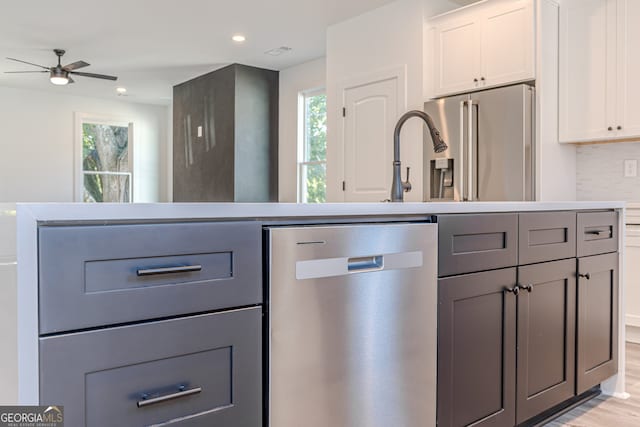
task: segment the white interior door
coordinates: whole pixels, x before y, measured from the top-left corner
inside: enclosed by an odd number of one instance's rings
[[[393,77],[344,89],[343,96],[345,109],[343,133],[344,149],[344,202],[377,202],[389,198],[392,178],[393,144],[393,131],[398,115],[398,92],[400,88],[399,78]]]
[[[640,86],[640,48],[640,8],[640,1],[634,0],[617,0],[617,40],[618,58],[617,119],[615,125],[618,137],[636,137],[640,135]]]

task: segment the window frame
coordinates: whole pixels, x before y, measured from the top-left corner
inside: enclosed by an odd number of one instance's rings
[[[306,160],[307,156],[307,148],[308,146],[306,138],[306,99],[314,96],[327,95],[325,86],[302,91],[298,93],[298,123],[297,146],[297,203],[309,203],[306,199],[306,180],[303,180],[303,167],[310,166],[325,165],[325,186],[326,184],[326,167],[327,163],[326,152],[324,161],[314,161]]]
[[[84,178],[85,174],[103,175],[129,175],[129,201],[124,203],[134,203],[134,124],[132,120],[128,120],[124,118],[98,114],[82,113],[77,112],[75,115],[74,170],[74,202],[84,203]],[[83,167],[83,125],[85,123],[124,127],[128,127],[128,138],[127,147],[129,172],[113,172],[109,171],[101,172],[85,171]]]

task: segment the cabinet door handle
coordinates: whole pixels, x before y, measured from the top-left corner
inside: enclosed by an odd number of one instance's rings
[[[618,125],[617,128],[617,130],[622,130],[622,126]]]
[[[474,83],[478,83],[478,79],[476,78],[473,79]]]
[[[584,232],[586,233],[584,234],[592,235],[596,235],[598,236],[605,235],[605,234],[609,236],[611,235],[611,230],[589,230]]]
[[[202,271],[202,265],[188,265],[186,266],[177,266],[156,268],[146,269],[137,269],[136,273],[138,277],[139,276],[143,276],[158,275],[178,273],[191,272]]]
[[[183,386],[178,386],[179,391],[178,392],[162,396],[152,398],[148,398],[146,394],[142,394],[142,400],[137,402],[137,407],[140,408],[145,407],[151,405],[160,403],[179,398],[186,397],[191,395],[198,394],[202,392],[202,387],[196,387],[191,389],[187,389]]]
[[[512,288],[506,288],[505,287],[504,292],[508,293],[512,293],[517,296],[519,293],[520,287],[517,285],[516,285]]]
[[[613,126],[612,128],[611,126],[606,129],[609,131],[613,131]]]
[[[485,77],[481,77],[481,81],[485,81],[486,80]]]
[[[590,273],[585,273],[587,274],[581,274],[577,275],[581,278],[584,278],[588,280],[590,280],[591,276],[590,277]]]
[[[532,292],[533,286],[532,284],[528,284],[523,286],[521,284],[520,287],[519,285],[520,289],[525,290],[530,293]]]

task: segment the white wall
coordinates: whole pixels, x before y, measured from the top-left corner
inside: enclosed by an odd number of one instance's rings
[[[640,201],[640,177],[624,178],[624,159],[637,160],[640,164],[640,141],[632,143],[616,143],[579,146],[577,150],[577,194],[578,200],[605,200]]]
[[[406,110],[423,108],[423,12],[424,0],[399,0],[393,3],[330,27],[327,32],[327,124],[328,128],[327,151],[328,162],[327,173],[328,186],[327,191],[328,201],[336,201],[342,198],[343,163],[344,151],[337,133],[342,108],[338,86],[345,81],[352,81],[361,77],[365,80],[368,74],[400,66],[406,67]],[[422,121],[412,120],[403,128],[401,147],[401,158],[403,167],[411,166],[413,190],[405,195],[406,201],[418,201],[422,199]],[[390,138],[389,144],[394,144]]]
[[[167,107],[130,103],[121,101],[68,95],[4,87],[0,88],[0,202],[70,202],[74,200],[74,155],[75,133],[74,116],[76,112],[117,117],[134,121],[134,200],[140,202],[167,201],[168,132]]]
[[[280,71],[279,82],[279,156],[278,163],[279,201],[297,203],[297,182],[298,118],[299,114],[298,107],[298,97],[301,92],[313,89],[324,88],[326,84],[326,60],[324,57],[285,69]]]
[[[7,405],[16,404],[18,400],[18,384],[17,327],[17,281],[16,248],[16,228],[15,205],[0,203],[0,340],[2,351],[0,351],[0,405]]]

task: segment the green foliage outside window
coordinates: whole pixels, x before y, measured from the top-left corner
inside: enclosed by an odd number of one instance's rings
[[[322,203],[326,201],[326,139],[327,129],[326,122],[327,118],[326,109],[326,95],[321,95],[305,97],[305,162],[314,162],[310,164],[304,165],[306,178],[306,202],[313,203]]]

